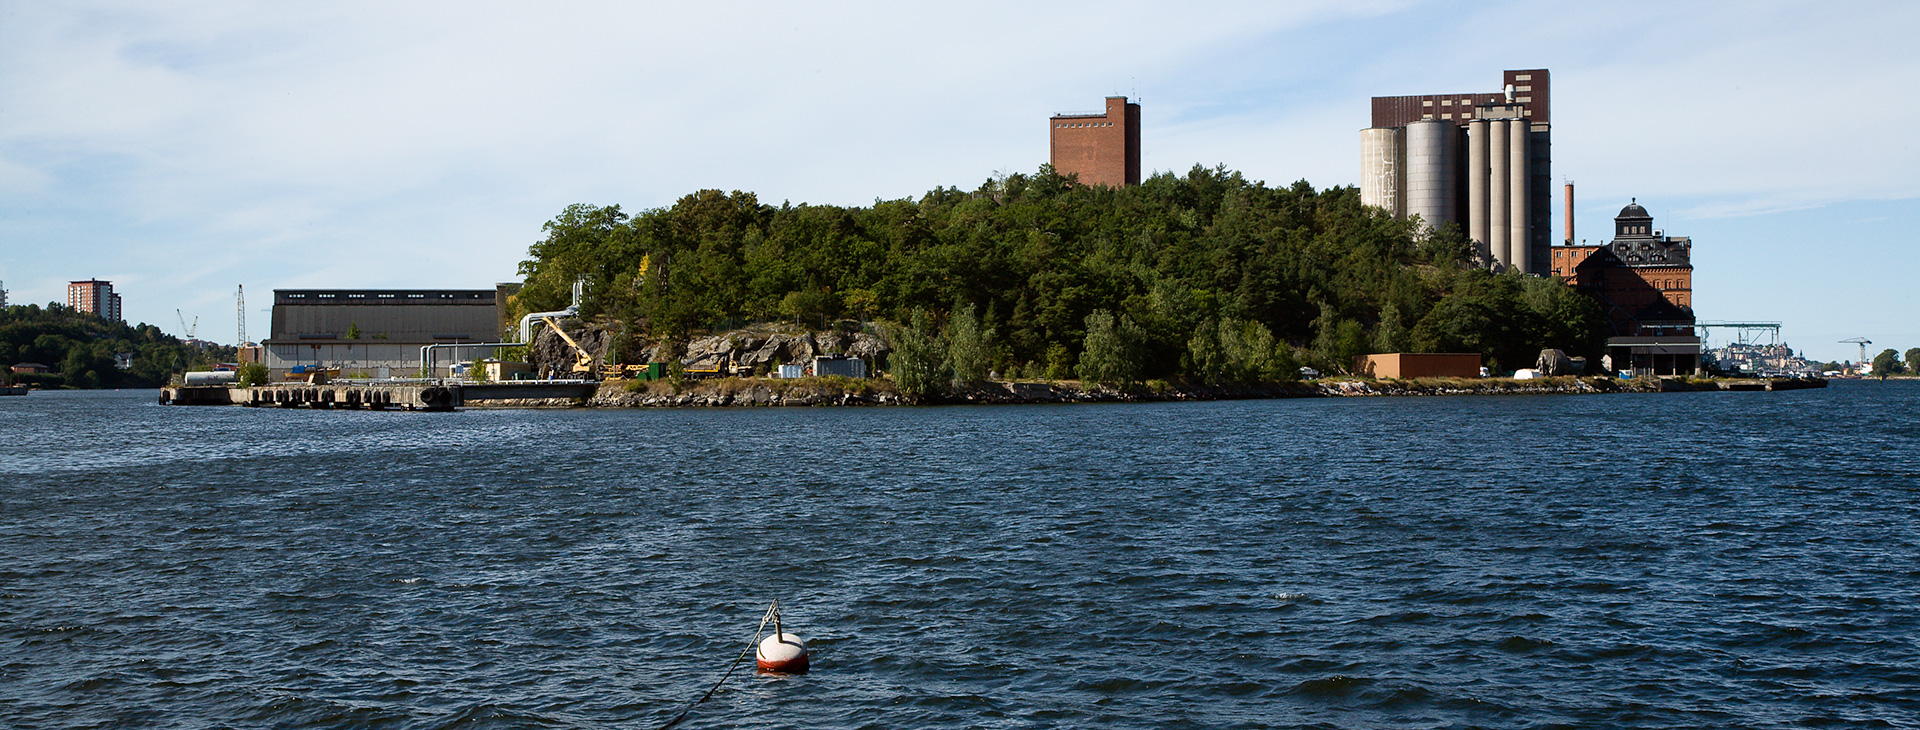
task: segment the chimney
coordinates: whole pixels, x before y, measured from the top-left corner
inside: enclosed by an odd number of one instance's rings
[[[1564,245],[1570,246],[1575,244],[1574,193],[1574,186],[1571,182],[1567,182],[1564,187],[1565,191],[1565,236]]]

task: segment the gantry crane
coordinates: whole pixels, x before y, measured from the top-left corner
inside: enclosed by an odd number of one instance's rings
[[[1856,362],[1862,364],[1867,361],[1866,354],[1866,346],[1872,344],[1871,340],[1862,337],[1860,338],[1852,338],[1839,341],[1841,343],[1853,343],[1859,345],[1860,353],[1860,359]]]

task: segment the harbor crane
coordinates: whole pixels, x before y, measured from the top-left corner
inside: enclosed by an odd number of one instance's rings
[[[237,285],[236,300],[238,323],[238,346],[244,347],[248,344],[247,329],[247,318],[244,295],[244,285]]]
[[[196,316],[191,325],[188,324],[181,310],[176,309],[176,314],[179,319],[182,330],[185,332],[188,340],[196,339],[198,317]]]
[[[1860,351],[1860,357],[1857,363],[1864,363],[1867,361],[1866,354],[1866,346],[1872,344],[1872,341],[1866,338],[1860,337],[1838,341],[1841,343],[1849,343],[1858,344]]]

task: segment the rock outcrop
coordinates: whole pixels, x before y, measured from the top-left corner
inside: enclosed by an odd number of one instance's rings
[[[885,339],[871,332],[840,329],[813,331],[789,324],[769,324],[740,329],[697,338],[687,343],[679,359],[686,369],[711,370],[723,365],[748,366],[757,374],[770,373],[778,363],[806,363],[817,355],[845,354],[865,360],[873,370],[882,368],[892,349]],[[549,327],[540,327],[529,356],[535,372],[544,375],[551,373],[564,377],[570,372],[574,362],[574,350]],[[612,339],[611,333],[596,324],[568,320],[561,323],[571,337],[594,356],[596,368],[604,362]],[[667,343],[651,343],[641,347],[628,364],[667,361],[672,350]]]

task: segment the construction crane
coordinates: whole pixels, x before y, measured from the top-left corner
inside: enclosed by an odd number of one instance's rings
[[[236,300],[238,324],[238,335],[237,346],[244,347],[248,344],[247,331],[247,317],[244,296],[244,285],[238,285],[236,293]]]
[[[198,317],[196,316],[191,325],[188,324],[181,310],[176,309],[176,314],[179,319],[182,330],[185,332],[188,340],[192,340],[196,339]]]
[[[1864,338],[1852,338],[1838,341],[1841,343],[1851,343],[1859,345],[1860,353],[1860,357],[1857,363],[1864,363],[1867,361],[1866,354],[1866,346],[1872,344],[1871,340]]]

